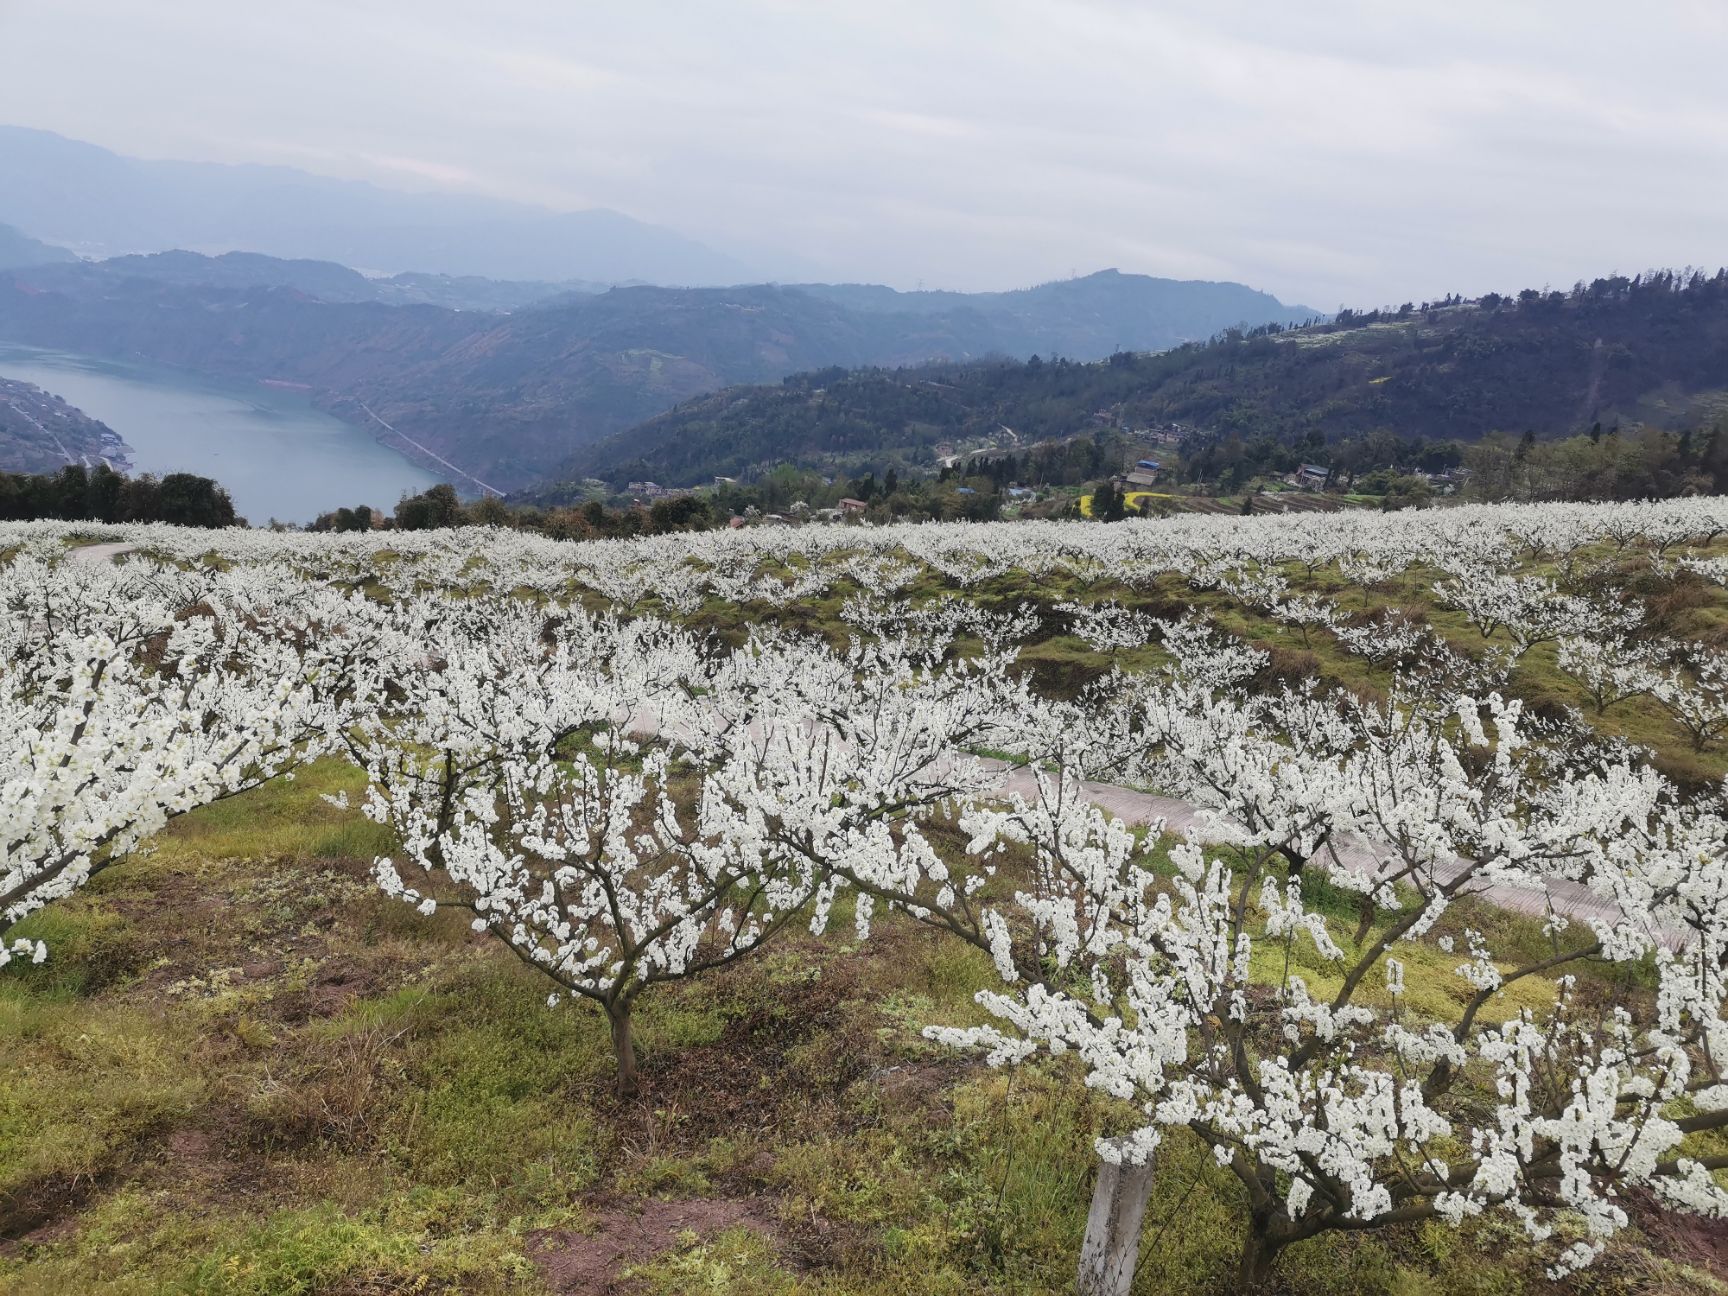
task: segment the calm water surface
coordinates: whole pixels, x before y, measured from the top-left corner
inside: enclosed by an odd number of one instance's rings
[[[355,428],[312,407],[302,393],[234,382],[226,384],[162,367],[124,363],[0,342],[0,375],[36,384],[111,427],[130,447],[133,472],[190,472],[212,477],[228,489],[238,511],[256,526],[270,519],[302,523],[339,506],[366,504],[389,511],[404,492],[415,493],[441,480]]]

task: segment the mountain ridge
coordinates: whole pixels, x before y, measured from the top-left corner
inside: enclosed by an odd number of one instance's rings
[[[12,225],[0,224],[0,270],[63,263],[77,262],[77,255],[68,250],[33,238]]]
[[[95,261],[76,260],[52,265],[20,265],[16,268],[32,270],[32,280],[38,287],[75,291],[97,279],[138,279],[191,288],[288,288],[324,302],[339,304],[436,305],[458,310],[514,310],[562,296],[592,295],[613,286],[585,281],[518,281],[418,272],[372,277],[336,262],[306,258],[277,258],[257,253],[234,251],[211,256],[179,248],[154,253],[127,254]]]
[[[1141,351],[1165,350],[1191,341],[1202,341],[1227,328],[1250,323],[1298,324],[1326,317],[1324,313],[1302,305],[1287,305],[1271,294],[1229,281],[1180,280],[1128,273],[1110,267],[1088,274],[1005,291],[962,293],[945,290],[909,292],[870,284],[794,284],[789,286],[857,310],[936,315],[954,309],[977,310],[991,317],[1004,338],[1004,351],[1025,356],[1042,352],[1096,359],[1118,350]]]
[[[1397,311],[1344,312],[1334,322],[1294,329],[1228,330],[1221,339],[1154,354],[1122,353],[1100,361],[987,362],[819,372],[697,398],[611,438],[578,449],[554,476],[558,481],[652,479],[667,485],[699,484],[714,475],[747,476],[782,463],[824,468],[931,467],[939,444],[986,443],[1010,431],[1016,444],[1066,437],[1099,425],[1179,428],[1197,444],[1237,438],[1316,446],[1362,437],[1471,441],[1499,432],[1561,437],[1616,419],[1678,429],[1728,417],[1728,275],[1728,269],[1711,276],[1670,272],[1601,278],[1564,293],[1535,291],[1409,306]]]
[[[317,403],[397,444],[381,427],[387,422],[466,472],[508,490],[551,473],[583,444],[616,433],[702,393],[827,366],[897,365],[1039,351],[1100,349],[1096,312],[1057,312],[1043,329],[971,306],[913,312],[855,309],[809,291],[772,285],[687,289],[636,286],[558,296],[508,312],[458,311],[427,304],[321,300],[305,291],[328,281],[340,295],[368,282],[344,268],[245,257],[222,265],[184,253],[167,259],[175,274],[137,275],[107,263],[39,267],[0,275],[0,338],[109,357],[144,359],[229,378],[285,381],[308,387]],[[1128,291],[1155,301],[1164,281],[1122,276]],[[185,269],[221,283],[182,282]]]

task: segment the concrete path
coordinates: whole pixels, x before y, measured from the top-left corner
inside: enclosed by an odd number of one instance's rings
[[[110,562],[118,556],[136,551],[137,546],[131,544],[114,542],[92,544],[76,547],[68,552],[72,561],[92,564]]]
[[[1582,885],[1565,879],[1547,879],[1542,890],[1482,881],[1467,886],[1462,894],[1480,897],[1495,907],[1540,921],[1555,913],[1576,923],[1594,919],[1616,925],[1625,920],[1618,906]],[[1177,834],[1194,831],[1200,840],[1207,840],[1209,821],[1200,809],[1191,803],[1115,785],[1084,781],[1080,787],[1088,800],[1109,814],[1132,826],[1147,826],[1162,821],[1166,830]],[[1366,878],[1383,874],[1382,855],[1366,842],[1347,838],[1335,850],[1344,866]],[[986,762],[1004,773],[1000,786],[1004,794],[1017,794],[1030,801],[1036,796],[1036,781],[1032,771],[995,760]],[[1436,879],[1441,885],[1455,881],[1468,867],[1463,860],[1454,860],[1436,869]],[[1670,929],[1662,933],[1663,942],[1675,950],[1686,945],[1690,934]]]

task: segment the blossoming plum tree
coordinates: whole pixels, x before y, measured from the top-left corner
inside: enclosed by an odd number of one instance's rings
[[[1141,1123],[1098,1146],[1101,1157],[1143,1164],[1173,1126],[1197,1135],[1244,1187],[1252,1217],[1238,1281],[1245,1291],[1262,1286],[1283,1247],[1323,1232],[1507,1210],[1540,1242],[1568,1217],[1585,1231],[1553,1258],[1556,1273],[1587,1263],[1627,1219],[1620,1195],[1637,1185],[1684,1209],[1722,1214],[1728,1195],[1711,1176],[1728,1158],[1698,1152],[1690,1136],[1728,1125],[1728,1088],[1722,1076],[1724,959],[1722,805],[1687,804],[1651,770],[1608,755],[1578,761],[1502,698],[1443,697],[1406,688],[1381,705],[1293,692],[1262,698],[1212,694],[1175,680],[1142,695],[1145,772],[1215,811],[1206,828],[1170,851],[1172,871],[1055,774],[1041,779],[1037,798],[968,814],[972,853],[985,859],[1010,840],[1034,851],[1032,882],[980,918],[1009,942],[998,961],[1006,988],[979,995],[1000,1025],[927,1032],[946,1042],[985,1049],[993,1064],[1020,1063],[1040,1050],[1077,1055],[1088,1084],[1136,1107]],[[1447,918],[1461,897],[1557,887],[1588,897],[1576,923],[1549,911],[1550,950],[1518,962],[1497,961],[1486,934]],[[1427,1021],[1404,1007],[1406,951],[1418,943],[1459,952],[1460,1009]],[[1571,972],[1601,962],[1648,961],[1659,983],[1651,1010],[1584,1005]],[[1304,883],[1316,875],[1363,901],[1356,931],[1347,933],[1304,902]],[[1503,1009],[1500,992],[1530,977],[1553,984],[1549,1006]],[[1291,968],[1297,941],[1327,970],[1324,989]]]
[[[18,560],[0,569],[0,601],[7,613],[0,631],[0,910],[0,966],[15,957],[46,958],[43,942],[7,936],[19,921],[124,858],[173,817],[282,775],[319,750],[326,725],[315,650],[270,630],[245,580],[197,581],[196,602],[182,573],[134,563],[124,572]],[[242,606],[253,616],[243,627],[235,613]]]
[[[939,651],[890,640],[838,655],[799,640],[757,641],[729,656],[706,658],[689,637],[642,621],[627,623],[571,615],[550,632],[532,610],[499,601],[446,626],[403,638],[418,647],[371,680],[373,695],[349,741],[369,780],[366,813],[396,830],[406,859],[428,880],[407,880],[393,858],[376,861],[379,885],[428,914],[453,904],[568,993],[597,1002],[609,1020],[621,1094],[640,1089],[631,1013],[651,985],[704,973],[754,952],[795,919],[816,910],[819,927],[833,893],[830,872],[876,849],[893,814],[943,798],[976,773],[952,752],[987,716],[980,671],[938,668]],[[916,742],[896,728],[892,748],[871,716],[921,707],[925,726]],[[969,729],[940,703],[962,693],[974,699]]]

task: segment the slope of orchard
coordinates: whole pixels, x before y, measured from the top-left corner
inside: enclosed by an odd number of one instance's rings
[[[1260,804],[1183,783],[1167,752],[1141,761],[1145,714],[1201,686],[1249,737],[1313,698],[1427,714],[1406,682],[1514,703],[1530,745],[1597,769],[1654,770],[1703,831],[1728,762],[1728,500],[1683,500],[1660,506],[1554,506],[1250,519],[1193,516],[1146,522],[778,530],[566,545],[506,532],[315,536],[27,525],[0,530],[18,643],[110,589],[152,588],[192,624],[201,602],[234,599],[238,625],[264,636],[270,602],[303,593],[300,652],[350,672],[328,702],[342,726],[295,769],[182,814],[1,934],[32,953],[0,968],[0,1285],[29,1292],[1054,1292],[1071,1290],[1098,1140],[1146,1120],[1067,1051],[998,1067],[926,1027],[984,1037],[1004,1021],[983,1002],[1019,951],[938,931],[925,912],[864,903],[869,881],[797,900],[798,920],[711,972],[652,985],[634,1012],[637,1093],[621,1097],[606,1007],[549,982],[523,950],[420,879],[412,791],[385,805],[367,790],[412,786],[435,709],[470,695],[569,721],[568,700],[521,668],[589,623],[613,660],[664,634],[704,684],[667,729],[681,749],[658,786],[677,814],[736,785],[699,780],[755,741],[779,706],[804,736],[819,713],[755,691],[733,717],[725,709],[778,660],[891,663],[888,692],[952,716],[984,696],[993,709],[960,746],[1176,793],[1230,813]],[[1721,1224],[1668,1209],[1647,1185],[1626,1183],[1591,1268],[1550,1277],[1558,1255],[1593,1238],[1584,1209],[1559,1208],[1551,1246],[1499,1211],[1324,1233],[1279,1248],[1271,1283],[1290,1292],[1717,1291],[1728,1276]],[[1239,1281],[1249,1206],[1242,1184],[1190,1130],[1163,1133],[1134,1292],[1226,1292]],[[1492,945],[1495,967],[1535,966],[1589,937],[1459,897],[1363,1002],[1397,1022],[1447,1021],[1477,993],[1458,967],[1472,938]],[[1574,995],[1582,1013],[1656,1013],[1662,992],[1660,940],[1485,992],[1484,1020],[1534,1018]],[[977,893],[990,905],[1049,878],[1037,836],[1014,837],[964,761],[926,774],[968,809],[916,818],[917,840],[959,877],[992,832],[1002,860]],[[1354,960],[1422,908],[1407,887],[1375,907],[1322,869],[1285,912],[1281,888],[1247,897],[1257,927],[1318,925]],[[617,701],[602,686],[538,776],[585,768],[652,782],[656,740],[615,748]],[[1241,991],[1250,1016],[1283,996],[1334,993],[1341,965],[1320,946],[1283,939],[1258,948]],[[338,633],[343,599],[354,622],[416,608],[394,656]],[[1149,836],[1142,866],[1180,895],[1190,848]],[[206,658],[157,634],[147,669],[191,675]],[[93,539],[136,545],[110,569],[67,556]],[[350,705],[367,691],[415,701],[380,724]],[[451,645],[492,635],[492,664],[463,667]],[[443,836],[448,877],[487,842]],[[1714,1166],[1722,1139],[1702,1124],[1685,1153]],[[1514,818],[1546,793],[1539,779],[1505,804]],[[1108,826],[1074,818],[1067,840],[1090,842]],[[746,901],[731,920],[747,929],[763,915]],[[1592,776],[1567,762],[1553,780]]]

